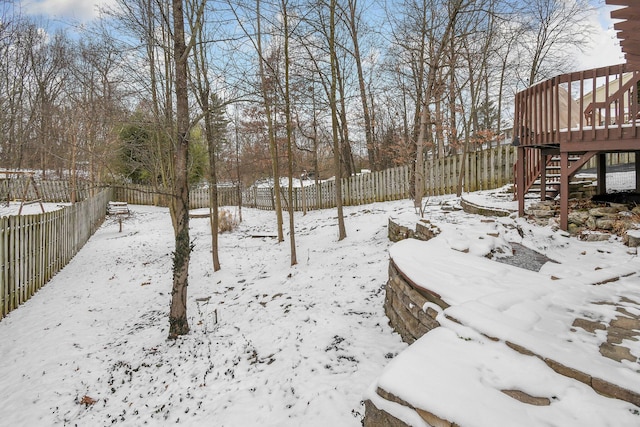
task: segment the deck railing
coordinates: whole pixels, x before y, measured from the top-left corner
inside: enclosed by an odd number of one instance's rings
[[[584,151],[595,149],[594,142],[605,142],[609,140],[634,139],[638,137],[638,125],[640,125],[638,92],[640,77],[640,72],[629,69],[625,64],[564,74],[542,82],[518,93],[515,100],[515,120],[514,127],[516,144],[540,148],[557,146],[563,143],[570,143],[572,150],[581,151],[580,145],[573,145],[585,142],[590,144]]]

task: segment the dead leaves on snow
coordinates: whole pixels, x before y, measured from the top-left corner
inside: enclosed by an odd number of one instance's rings
[[[96,403],[97,401],[98,400],[94,399],[87,395],[84,395],[80,400],[78,403],[82,405],[85,405],[85,407],[88,407]]]

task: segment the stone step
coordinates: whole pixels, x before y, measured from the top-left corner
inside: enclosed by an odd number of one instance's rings
[[[401,427],[426,423],[432,426],[480,427],[514,425],[529,427],[544,425],[582,426],[591,425],[636,425],[640,420],[635,406],[629,403],[604,397],[587,385],[560,374],[534,356],[523,355],[498,342],[459,327],[454,330],[441,327],[430,332],[394,358],[366,394],[365,426]],[[587,411],[576,411],[576,402],[580,402],[580,407],[590,409]]]
[[[640,337],[640,293],[637,289],[640,267],[640,260],[631,258],[612,265],[588,267],[576,272],[561,264],[548,264],[544,274],[509,266],[497,267],[494,261],[479,259],[469,263],[469,256],[461,248],[451,249],[438,238],[423,242],[408,240],[392,246],[390,275],[385,306],[393,299],[393,310],[404,307],[403,315],[389,318],[395,329],[399,321],[413,331],[411,341],[418,339],[393,360],[367,393],[365,426],[398,426],[419,425],[472,427],[504,425],[548,425],[640,425],[640,373],[636,370],[638,347],[635,343]],[[433,266],[446,264],[448,270],[469,276],[469,280],[444,280],[448,275]],[[430,324],[421,324],[420,317],[428,320]],[[575,409],[591,407],[593,412]],[[559,420],[573,420],[566,424]]]

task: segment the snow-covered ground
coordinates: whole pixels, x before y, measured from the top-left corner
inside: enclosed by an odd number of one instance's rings
[[[208,219],[192,219],[191,226],[195,247],[191,262],[188,309],[192,332],[176,341],[167,340],[173,234],[167,209],[130,205],[133,213],[119,234],[117,222],[107,221],[72,261],[29,301],[0,321],[0,424],[15,426],[48,425],[136,425],[297,426],[360,426],[364,410],[360,400],[391,359],[407,347],[389,327],[382,308],[388,263],[387,221],[390,216],[409,226],[417,220],[411,200],[400,201],[345,208],[348,238],[338,243],[336,214],[334,209],[295,214],[298,265],[290,268],[288,236],[279,245],[275,238],[275,213],[243,208],[243,221],[236,231],[220,235],[221,272],[212,273]],[[503,218],[497,223],[459,211],[441,210],[441,202],[456,203],[454,196],[429,198],[425,218],[441,228],[449,246],[462,250],[465,245],[469,256],[482,256],[495,249],[508,250],[509,241],[502,238],[474,238],[500,225],[512,230],[506,235],[565,264],[553,273],[570,275],[582,262],[615,265],[620,256],[633,257],[617,238],[606,242],[582,242],[546,227],[535,227],[515,218]],[[444,262],[432,268],[448,269]],[[518,228],[526,230],[524,239],[518,233]]]
[[[234,426],[361,425],[363,393],[389,359],[406,347],[388,325],[382,307],[388,260],[387,219],[395,210],[412,210],[410,201],[345,209],[348,238],[338,243],[335,209],[297,215],[298,266],[290,267],[288,239],[279,245],[270,235],[275,235],[275,214],[243,208],[243,222],[236,232],[220,235],[222,271],[212,273],[208,219],[191,219],[195,247],[191,265],[188,308],[192,333],[176,341],[167,341],[173,235],[168,209],[132,205],[133,216],[125,221],[122,234],[115,222],[106,222],[65,269],[31,299],[0,322],[0,424],[10,426],[58,425],[163,424]]]

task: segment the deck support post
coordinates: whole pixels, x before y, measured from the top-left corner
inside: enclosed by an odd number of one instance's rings
[[[545,201],[547,197],[546,195],[547,181],[546,167],[547,163],[547,156],[543,150],[541,150],[541,158],[542,166],[540,174],[540,200]]]
[[[569,191],[569,152],[561,152],[560,155],[560,229],[567,231],[568,229],[568,213]]]
[[[523,218],[524,214],[525,184],[525,172],[526,168],[525,161],[525,148],[519,145],[517,148],[516,177],[516,187],[518,203],[518,216]]]
[[[607,193],[606,184],[606,153],[598,153],[596,157],[597,181],[597,195],[603,195]]]
[[[640,193],[640,151],[635,151],[635,191],[639,193]]]

